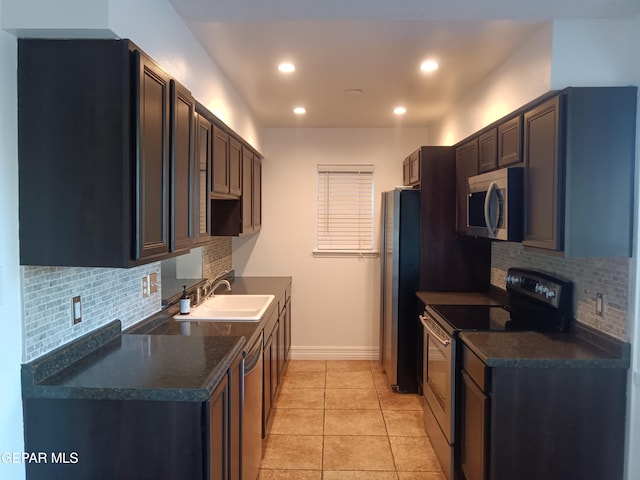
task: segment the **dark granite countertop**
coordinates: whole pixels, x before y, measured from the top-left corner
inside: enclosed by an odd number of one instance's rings
[[[240,277],[233,280],[231,294],[274,294],[275,298],[259,322],[180,322],[172,319],[178,310],[178,306],[170,307],[122,333],[120,321],[116,320],[57,349],[44,356],[22,366],[23,398],[73,398],[113,400],[206,401],[239,352],[258,339],[273,313],[277,313],[279,301],[291,283],[291,277]]]
[[[124,333],[135,334],[166,335],[226,337],[224,336],[241,336],[247,339],[247,350],[259,338],[260,334],[267,325],[273,313],[277,311],[280,298],[291,283],[291,277],[237,277],[233,280],[231,292],[224,291],[215,295],[238,294],[271,294],[276,296],[263,315],[260,321],[256,322],[238,321],[234,322],[188,321],[187,322],[174,320],[173,316],[178,313],[178,306],[171,307],[153,316],[147,321],[128,330]]]
[[[508,303],[506,291],[493,287],[486,292],[444,292],[422,291],[416,292],[416,296],[425,304],[438,305],[504,305]]]
[[[609,349],[600,348],[589,342],[584,340],[581,333],[498,332],[464,332],[459,333],[459,338],[489,367],[526,367],[549,368],[628,368],[630,364],[630,353],[628,343],[608,340]]]
[[[37,373],[31,376],[32,380],[28,385],[29,376],[28,365],[23,366],[23,397],[28,398],[73,398],[111,400],[205,401],[209,398],[215,388],[244,344],[244,338],[235,336],[221,338],[148,335],[120,335],[46,378],[37,380]]]

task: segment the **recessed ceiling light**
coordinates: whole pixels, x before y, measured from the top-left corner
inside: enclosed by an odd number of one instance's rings
[[[306,113],[306,108],[302,107],[295,107],[293,110],[294,113],[298,115],[302,115]]]
[[[348,89],[344,90],[344,92],[346,95],[353,96],[358,96],[362,94],[364,90],[355,88],[353,89]]]
[[[406,108],[401,106],[400,106],[393,108],[393,113],[397,115],[402,115],[406,113]]]
[[[283,73],[290,73],[294,72],[296,68],[294,64],[286,62],[282,63],[278,66],[278,70]]]
[[[425,72],[432,72],[438,69],[439,67],[438,63],[436,61],[432,60],[428,60],[426,61],[425,61],[421,64],[420,69]]]

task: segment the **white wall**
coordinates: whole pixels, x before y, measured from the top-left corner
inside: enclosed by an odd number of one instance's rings
[[[21,304],[18,235],[18,165],[17,156],[16,41],[12,36],[0,31],[0,282],[0,328],[2,332],[0,336],[0,383],[2,391],[0,395],[0,452],[19,452],[23,450],[21,390],[20,385],[20,369],[22,345]],[[17,479],[24,478],[24,466],[20,464],[6,464],[0,461],[0,479]],[[2,18],[2,10],[0,6],[0,22]]]
[[[438,124],[433,126],[430,145],[452,145],[550,90],[551,78],[551,66],[552,24],[544,25],[508,59],[465,96]]]
[[[311,251],[315,248],[316,218],[317,164],[328,163],[346,164],[353,163],[374,164],[376,231],[379,239],[380,193],[402,184],[402,159],[428,140],[428,131],[424,129],[304,129],[266,129],[264,135],[263,192],[263,227],[260,234],[234,240],[233,266],[238,275],[291,275],[293,279],[293,300],[292,355],[296,358],[376,358],[379,336],[379,259],[339,258],[314,258]]]

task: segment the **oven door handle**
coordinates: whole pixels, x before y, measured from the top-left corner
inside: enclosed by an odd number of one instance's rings
[[[442,334],[436,331],[427,323],[427,319],[431,321],[430,317],[419,315],[419,319],[424,327],[429,333],[432,336],[438,340],[443,346],[447,347],[452,341],[448,338],[443,338]]]

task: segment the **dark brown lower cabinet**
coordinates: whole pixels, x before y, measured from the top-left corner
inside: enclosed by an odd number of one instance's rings
[[[264,361],[263,365],[264,371],[264,375],[263,379],[264,383],[263,392],[264,396],[263,401],[263,438],[267,437],[271,429],[273,408],[275,407],[276,397],[279,383],[278,368],[279,324],[277,317],[277,312],[274,312],[265,330],[265,338],[268,338],[265,342],[263,354],[264,354]]]
[[[591,365],[566,367],[561,361],[557,367],[550,363],[537,367],[508,366],[488,367],[465,345],[462,352],[463,366],[461,383],[458,469],[462,480],[564,480],[568,479],[623,480],[626,395],[626,368],[599,368]]]
[[[229,419],[229,480],[240,480],[242,473],[242,427],[244,418],[243,413],[243,396],[244,374],[243,364],[241,357],[237,357],[234,361],[229,370],[229,411],[228,415]]]
[[[227,377],[224,377],[213,393],[208,403],[209,421],[209,478],[211,480],[227,480],[229,476],[229,419],[227,413],[229,409],[229,382]]]
[[[289,287],[279,302],[278,310],[273,313],[264,330],[265,339],[263,353],[263,438],[268,437],[271,427],[272,415],[288,363],[288,357],[291,339],[290,335],[291,323],[291,317],[289,313],[290,304]]]
[[[205,480],[239,478],[239,431],[241,418],[238,400],[241,358],[241,353],[234,361],[228,373],[220,381],[209,400],[205,402],[183,401],[111,400],[27,398],[23,400],[25,440],[25,452],[43,452],[47,457],[47,462],[25,463],[27,478],[31,480],[87,480],[135,479],[140,480],[169,480],[182,479]]]
[[[467,480],[486,480],[486,464],[485,460],[486,448],[486,432],[485,427],[488,414],[488,398],[479,386],[471,379],[467,373],[462,372],[461,396],[461,420],[465,430],[462,435],[461,456],[460,460],[462,472]]]

